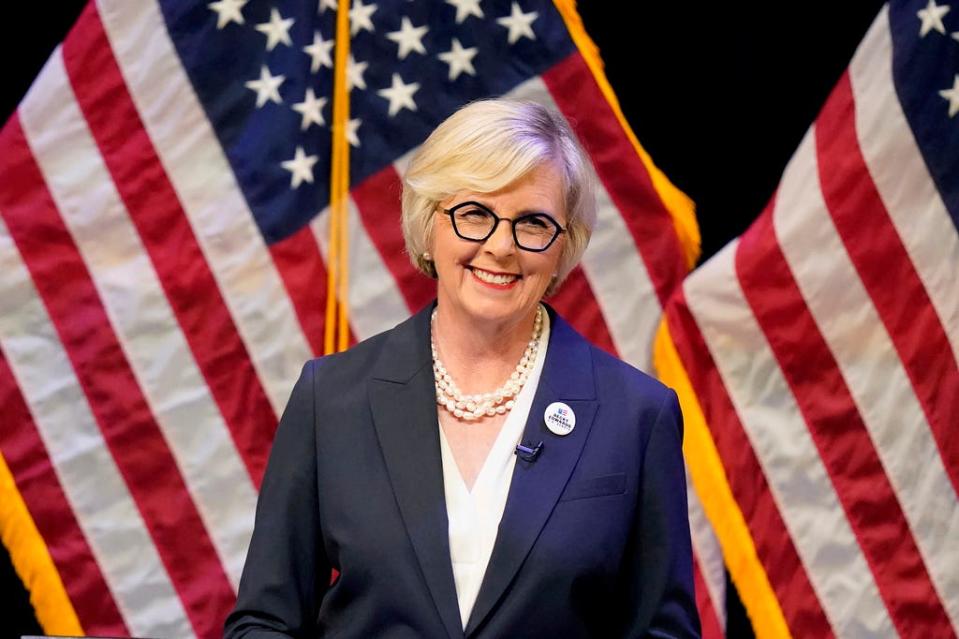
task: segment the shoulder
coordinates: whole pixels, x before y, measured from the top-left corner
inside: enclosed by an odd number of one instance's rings
[[[314,380],[315,387],[322,387],[326,396],[337,390],[354,391],[365,387],[365,382],[374,377],[395,381],[402,381],[430,362],[429,335],[429,319],[432,306],[429,306],[390,329],[361,341],[345,351],[317,358],[307,363],[304,372]]]
[[[656,379],[632,365],[610,354],[590,343],[590,349],[597,386],[601,389],[612,385],[618,389],[628,390],[632,394],[654,403],[660,404],[673,394],[673,391]]]

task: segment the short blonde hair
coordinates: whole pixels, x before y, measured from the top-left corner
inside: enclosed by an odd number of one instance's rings
[[[435,266],[424,255],[428,250],[438,203],[463,190],[484,193],[496,192],[522,178],[532,170],[547,163],[558,170],[563,184],[567,234],[556,277],[546,294],[551,294],[579,261],[588,244],[596,218],[593,177],[588,159],[565,120],[558,114],[537,103],[504,99],[487,99],[470,103],[456,111],[436,128],[413,156],[403,177],[402,212],[402,228],[409,257],[416,268],[431,277],[436,278]]]

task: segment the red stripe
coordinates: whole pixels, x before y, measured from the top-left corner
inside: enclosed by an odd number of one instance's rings
[[[693,571],[694,577],[694,588],[697,607],[701,623],[701,639],[724,639],[725,634],[715,610],[709,591],[703,578],[698,556],[694,553]]]
[[[566,321],[591,342],[614,356],[618,355],[600,306],[581,267],[577,265],[557,291],[547,300]]]
[[[732,403],[713,359],[683,296],[681,290],[667,306],[665,314],[673,340],[695,392],[700,401],[707,424],[723,465],[729,486],[744,517],[759,558],[782,609],[791,634],[796,637],[830,637],[834,635],[771,493],[764,473]]]
[[[0,428],[0,450],[14,478],[18,491],[26,504],[59,574],[82,627],[86,634],[125,636],[129,633],[112,595],[63,491],[38,431],[3,353],[0,348],[0,403],[2,407],[4,428]]]
[[[82,257],[61,218],[29,149],[17,114],[0,134],[0,172],[4,177],[4,188],[0,190],[0,211],[45,304],[111,452],[140,511],[198,636],[218,636],[223,619],[234,603],[234,593],[168,447],[117,340]]]
[[[576,52],[544,73],[542,77],[554,100],[588,151],[597,173],[610,197],[622,216],[637,246],[662,306],[670,295],[681,283],[687,272],[684,256],[671,215],[654,188],[649,172],[634,148],[580,54]]]
[[[823,194],[834,223],[869,295],[902,361],[938,446],[943,463],[955,489],[959,492],[959,369],[944,328],[916,271],[874,184],[859,146],[855,128],[854,100],[850,78],[846,72],[832,93],[816,123],[816,143]]]
[[[804,301],[775,236],[771,205],[741,238],[736,254],[736,271],[746,298],[784,374],[835,488],[840,501],[874,575],[881,595],[899,632],[907,636],[944,637],[952,635],[952,628],[924,565],[899,503],[880,461],[868,432],[833,356]]]
[[[390,165],[352,188],[351,194],[357,206],[360,218],[367,233],[393,277],[411,312],[416,312],[436,298],[436,283],[413,267],[407,254],[400,224],[401,210],[400,200],[402,189],[400,177],[393,166]]]
[[[270,246],[271,255],[283,282],[314,355],[318,356],[324,354],[324,332],[327,297],[327,271],[316,239],[309,225],[305,225],[294,234]]]
[[[63,58],[78,101],[113,180],[150,257],[167,298],[206,382],[221,412],[254,484],[259,487],[277,419],[181,205],[144,128],[115,61],[94,3],[90,3],[63,45]]]

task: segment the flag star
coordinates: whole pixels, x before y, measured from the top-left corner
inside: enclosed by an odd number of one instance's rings
[[[508,40],[508,44],[513,44],[523,37],[527,37],[535,41],[535,35],[531,27],[533,22],[538,16],[538,12],[523,13],[518,3],[513,2],[511,6],[511,15],[506,17],[498,18],[497,23],[509,29]]]
[[[291,173],[291,188],[298,188],[304,181],[312,184],[314,180],[313,173],[313,167],[318,160],[318,156],[312,155],[306,155],[302,147],[297,146],[294,158],[280,163],[283,168]]]
[[[306,130],[311,124],[324,125],[325,120],[322,114],[322,110],[328,102],[326,97],[317,98],[312,88],[307,88],[303,102],[294,104],[292,108],[302,115],[301,130]]]
[[[917,15],[922,21],[920,29],[920,37],[926,36],[930,31],[934,29],[945,36],[945,27],[942,21],[943,16],[951,10],[948,5],[937,6],[935,0],[928,0],[928,4],[925,8],[918,11]]]
[[[952,38],[958,42],[959,42],[959,31],[955,32],[954,31],[951,35]]]
[[[458,39],[453,38],[450,51],[438,54],[438,58],[449,65],[449,80],[453,82],[463,71],[470,75],[477,75],[471,61],[478,54],[478,48],[474,47],[468,48],[463,48]]]
[[[351,32],[351,36],[355,36],[360,30],[366,30],[372,33],[374,28],[371,18],[372,14],[378,9],[375,4],[364,5],[361,0],[353,0],[353,5],[349,12]]]
[[[952,88],[945,90],[939,91],[940,96],[949,101],[949,109],[948,114],[950,118],[955,116],[959,111],[959,74],[956,74]]]
[[[367,88],[363,74],[369,65],[367,62],[356,62],[351,53],[349,55],[347,69],[347,87],[350,92],[355,86],[365,90]]]
[[[360,142],[357,133],[359,128],[362,123],[361,119],[357,118],[348,120],[346,130],[346,138],[350,145],[354,147],[360,147]]]
[[[412,97],[415,92],[420,88],[420,84],[415,82],[406,85],[398,73],[393,73],[391,87],[377,91],[377,94],[389,101],[388,113],[392,117],[404,108],[407,108],[412,111],[416,111],[417,107]]]
[[[301,49],[311,57],[311,72],[316,72],[321,67],[333,68],[333,63],[331,57],[331,51],[335,43],[333,40],[324,40],[320,32],[315,30],[313,43]]]
[[[485,15],[479,5],[480,0],[446,0],[446,2],[456,8],[456,15],[455,20],[458,25],[467,19],[470,15],[483,19]]]
[[[217,13],[217,30],[222,29],[230,23],[235,22],[241,25],[245,22],[242,13],[242,9],[249,0],[218,0],[207,5],[209,8]]]
[[[269,22],[257,24],[255,28],[259,31],[267,36],[267,51],[271,51],[277,44],[281,43],[291,46],[292,42],[289,32],[295,20],[292,18],[284,19],[276,8],[272,8]]]
[[[335,13],[338,8],[338,4],[337,0],[319,0],[318,9],[318,13],[323,14],[326,9],[330,9]]]
[[[409,19],[403,16],[400,30],[388,33],[386,37],[399,45],[398,52],[398,58],[403,60],[412,50],[422,54],[426,54],[426,50],[421,40],[429,30],[427,26],[414,27]]]
[[[279,88],[286,76],[281,75],[273,76],[266,65],[262,65],[259,79],[245,82],[245,86],[257,93],[256,107],[260,109],[268,100],[278,104],[282,103],[279,93]]]

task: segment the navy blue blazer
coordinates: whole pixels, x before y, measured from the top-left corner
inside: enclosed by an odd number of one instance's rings
[[[429,337],[430,306],[403,323],[342,353],[307,362],[280,422],[259,497],[254,531],[234,610],[226,622],[227,637],[433,638],[698,637],[699,623],[694,600],[683,460],[681,416],[675,394],[644,374],[592,346],[550,309],[552,328],[545,364],[525,429],[524,441],[545,443],[540,455],[533,463],[517,459],[506,505],[488,567],[465,632],[461,625],[448,545],[448,528]],[[544,409],[555,400],[566,403],[576,414],[575,428],[565,437],[554,435],[544,426]],[[331,567],[340,573],[330,586]]]

